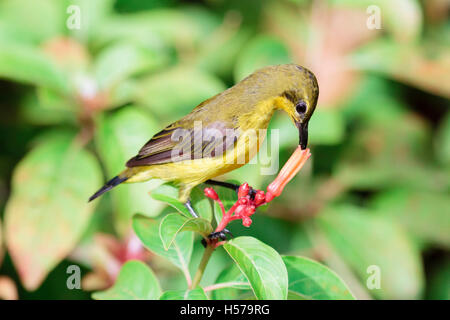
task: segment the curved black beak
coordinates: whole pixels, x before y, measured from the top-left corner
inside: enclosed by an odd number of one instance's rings
[[[300,122],[296,122],[296,125],[299,131],[299,144],[303,150],[306,149],[308,141],[308,122],[303,122],[305,123]]]

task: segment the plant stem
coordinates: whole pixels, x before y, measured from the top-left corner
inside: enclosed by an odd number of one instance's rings
[[[230,218],[227,214],[223,216],[222,219],[218,225],[215,231],[216,232],[218,232],[224,230],[225,228],[228,224],[230,219],[228,218]]]
[[[195,289],[195,287],[197,287],[201,280],[204,273],[206,267],[213,252],[215,248],[214,243],[211,243],[208,241],[207,245],[204,252],[200,263],[197,271],[194,277],[191,287],[191,289]]]

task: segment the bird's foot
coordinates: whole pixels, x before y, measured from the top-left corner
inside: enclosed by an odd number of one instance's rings
[[[232,233],[227,229],[224,229],[220,231],[213,232],[209,235],[208,236],[208,240],[219,240],[223,241],[227,240],[227,235],[229,235],[232,237],[233,237]],[[205,239],[202,239],[202,243],[205,248],[207,243]]]
[[[256,190],[251,187],[250,188],[249,193],[250,199],[255,200],[255,196],[258,190]]]
[[[223,230],[216,232],[211,233],[208,237],[210,239],[216,239],[225,240],[227,239],[227,235],[231,235],[229,236],[233,237],[232,233],[227,229],[223,229]]]

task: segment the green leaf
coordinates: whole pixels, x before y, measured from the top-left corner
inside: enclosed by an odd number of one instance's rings
[[[65,13],[65,1],[45,0],[36,1],[18,0],[4,0],[0,2],[0,19],[7,26],[13,26],[12,30],[16,32],[27,34],[27,41],[35,43],[41,43],[46,40],[59,36],[64,30],[64,24],[67,17]]]
[[[389,77],[420,89],[446,98],[450,98],[450,75],[448,71],[447,46],[438,44],[431,46],[413,43],[401,44],[391,39],[384,38],[371,42],[354,52],[350,58],[352,64],[355,68],[365,72],[375,72]],[[423,72],[424,69],[429,70],[433,72]]]
[[[447,112],[446,116],[442,121],[439,127],[435,143],[434,145],[437,157],[441,163],[450,168],[450,112]]]
[[[192,217],[191,215],[183,203],[178,200],[178,188],[174,184],[170,183],[165,183],[156,189],[151,192],[151,197],[156,200],[162,201],[168,204],[187,217]]]
[[[33,35],[29,34],[26,30],[20,29],[13,25],[2,19],[2,15],[0,15],[0,42],[7,43],[17,43],[15,44],[33,43],[34,39],[33,40]]]
[[[258,299],[274,299],[278,300],[287,298],[288,288],[288,276],[286,268],[280,255],[273,249],[255,238],[249,237],[238,237],[226,243],[223,247],[245,275],[249,281],[255,294]]]
[[[216,279],[215,284],[222,284],[228,286],[212,291],[212,296],[214,300],[236,300],[249,293],[252,295],[251,287],[246,277],[237,266],[238,265],[234,264],[229,267],[223,270]]]
[[[177,213],[173,213],[165,216],[161,221],[159,229],[159,234],[162,241],[165,249],[168,250],[171,246],[177,235],[181,232],[188,231],[193,231],[201,234],[205,239],[213,230],[210,222],[204,219],[200,218],[187,218]]]
[[[388,187],[401,186],[423,190],[440,190],[444,187],[449,185],[449,181],[442,172],[431,167],[432,159],[432,154],[429,150],[430,133],[424,122],[417,117],[408,116],[403,113],[387,117],[382,121],[363,124],[356,133],[347,139],[344,150],[340,161],[336,163],[336,178],[344,185],[362,190],[377,190]]]
[[[427,241],[446,247],[450,247],[450,220],[448,216],[448,208],[450,208],[450,199],[446,193],[419,191],[404,189],[399,189],[395,190],[391,189],[380,194],[372,200],[372,206],[379,215],[395,221],[413,234]]]
[[[319,225],[334,248],[356,272],[364,284],[369,280],[369,266],[377,266],[381,273],[381,288],[371,290],[371,294],[383,299],[414,299],[420,297],[423,287],[423,271],[419,252],[412,244],[405,232],[394,223],[382,217],[378,217],[363,209],[353,206],[347,205],[328,209],[318,216]]]
[[[398,187],[403,187],[420,190],[437,191],[450,186],[450,181],[441,171],[431,167],[423,166],[416,164],[408,163],[408,160],[404,162],[393,162],[389,165],[388,159],[376,159],[376,161],[370,161],[369,163],[361,162],[357,163],[352,161],[350,162],[342,161],[338,166],[336,177],[342,184],[359,190],[379,190],[383,188]]]
[[[289,278],[289,292],[300,296],[305,299],[324,300],[354,300],[355,298],[352,294],[347,286],[337,274],[325,266],[317,262],[307,258],[294,256],[284,256],[283,260],[286,266]]]
[[[190,232],[179,233],[168,250],[165,249],[163,244],[159,235],[159,228],[160,222],[140,215],[134,216],[132,221],[133,229],[146,248],[158,255],[167,259],[176,266],[187,276],[190,274],[188,268],[192,253],[194,234]]]
[[[199,216],[200,217],[208,221],[211,221],[213,213],[212,214],[212,209],[210,200],[204,194],[202,186],[198,186],[193,189],[190,195],[190,197],[191,203],[196,212]],[[190,214],[189,217],[193,217]]]
[[[192,216],[187,209],[183,203],[178,200],[178,188],[172,183],[166,183],[151,192],[151,195],[154,199],[165,202],[174,208],[182,214],[188,218],[192,218]],[[212,212],[211,205],[208,198],[204,196],[203,192],[200,189],[200,187],[197,187],[192,190],[190,197],[191,203],[198,216],[210,222],[212,217]]]
[[[68,0],[65,9],[64,7],[65,12],[70,5],[75,5],[79,7],[81,15],[81,28],[75,28],[69,29],[70,35],[75,38],[84,43],[92,41],[93,45],[97,45],[93,38],[99,28],[105,24],[110,16],[112,15],[115,1],[113,0],[99,0],[95,1],[85,0]],[[70,16],[66,12],[66,20]]]
[[[226,88],[222,81],[213,75],[193,69],[177,67],[163,72],[152,75],[142,81],[136,92],[136,100],[148,107],[155,113],[162,117],[174,119],[178,116],[182,116],[191,111],[197,105],[203,101],[225,90]]]
[[[164,41],[159,34],[158,34],[148,25],[152,22],[142,13],[140,14],[114,15],[109,16],[105,21],[98,26],[97,30],[93,30],[92,34],[93,38],[92,42],[96,45],[102,47],[112,43],[121,41],[124,39],[137,43],[144,44],[154,47],[162,47],[165,45]]]
[[[134,98],[133,99],[136,89],[137,85],[139,82],[139,80],[134,78],[129,78],[122,81],[112,88],[114,89],[109,91],[108,104],[108,109],[112,109],[116,108],[132,103]]]
[[[344,139],[345,129],[345,122],[343,118],[342,113],[333,109],[317,109],[311,119],[309,125],[309,136],[311,137],[310,142],[313,144],[328,145],[332,145],[340,143]]]
[[[450,259],[447,257],[440,261],[436,267],[434,267],[430,273],[430,278],[427,284],[427,299],[440,300],[450,300]]]
[[[99,300],[157,300],[161,294],[161,289],[158,281],[152,270],[143,262],[136,260],[132,260],[126,262],[121,269],[113,287],[107,290],[93,293],[93,298]]]
[[[1,219],[0,222],[0,267],[1,267],[4,254],[3,241],[2,226]]]
[[[5,237],[9,251],[23,283],[28,290],[34,290],[39,286],[46,276],[74,247],[88,225],[96,203],[87,203],[88,196],[101,185],[101,170],[95,158],[85,150],[80,148],[75,141],[66,137],[56,137],[40,144],[25,157],[14,170],[12,185],[12,193],[8,201],[5,211]]]
[[[196,289],[190,290],[182,291],[184,290],[170,290],[165,292],[161,295],[160,300],[208,300],[208,298],[206,294],[202,288],[201,287],[197,287]]]
[[[181,51],[188,50],[192,50],[193,45],[205,39],[220,23],[217,18],[211,11],[188,7],[181,10],[164,8],[160,9],[147,10],[133,14],[120,15],[112,16],[103,23],[99,25],[96,33],[95,43],[107,43],[119,40],[126,39],[153,46],[159,45],[160,46],[164,45],[172,47],[179,47]]]
[[[249,43],[240,55],[235,67],[234,76],[235,81],[238,82],[258,69],[266,66],[289,63],[293,62],[287,48],[278,38],[265,36],[259,36],[250,41]]]
[[[138,151],[149,139],[154,134],[158,131],[158,124],[147,113],[135,106],[128,106],[102,118],[98,126],[95,142],[101,158],[106,167],[107,174],[109,179],[125,169],[125,164],[127,160],[136,155]],[[163,205],[149,196],[149,190],[157,186],[161,183],[158,179],[143,183],[129,184],[123,184],[111,190],[114,211],[116,215],[115,220],[116,229],[122,234],[127,232],[130,224],[131,218],[136,212],[142,212],[149,216],[155,216],[159,214]]]
[[[407,109],[402,100],[398,99],[395,87],[383,77],[377,74],[371,73],[362,75],[361,79],[352,96],[351,95],[343,105],[342,111],[347,121],[352,122],[357,121],[362,125],[369,124],[389,122],[402,116],[407,113]],[[383,95],[377,94],[384,91]]]
[[[136,74],[150,71],[156,69],[164,64],[166,59],[162,56],[153,50],[130,43],[122,42],[109,47],[101,52],[96,61],[94,71],[97,80],[101,88],[110,88],[120,83],[129,77]]]
[[[40,51],[30,46],[5,44],[0,42],[0,77],[19,82],[23,82],[29,84],[46,87],[57,90],[58,92],[67,93],[69,90],[68,82],[66,77],[62,71],[47,57]]]
[[[36,90],[25,95],[20,106],[21,108],[20,112],[26,122],[41,125],[70,124],[76,124],[77,118],[78,107],[73,100],[54,90],[43,87],[37,87]]]
[[[211,41],[206,40],[202,44],[197,55],[195,57],[196,63],[200,68],[218,75],[222,78],[228,79],[241,50],[252,36],[250,30],[245,29],[240,26],[238,21],[240,17],[232,13],[226,18],[223,25],[210,34],[209,38]]]

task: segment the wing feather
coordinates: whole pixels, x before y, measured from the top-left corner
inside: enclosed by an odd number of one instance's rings
[[[126,164],[127,167],[143,166],[181,161],[188,159],[204,158],[217,156],[234,146],[239,135],[239,128],[221,121],[216,121],[199,130],[196,128],[184,129],[180,123],[174,123],[156,134],[142,147],[137,155],[129,160]],[[177,131],[177,129],[183,129],[183,131]]]

